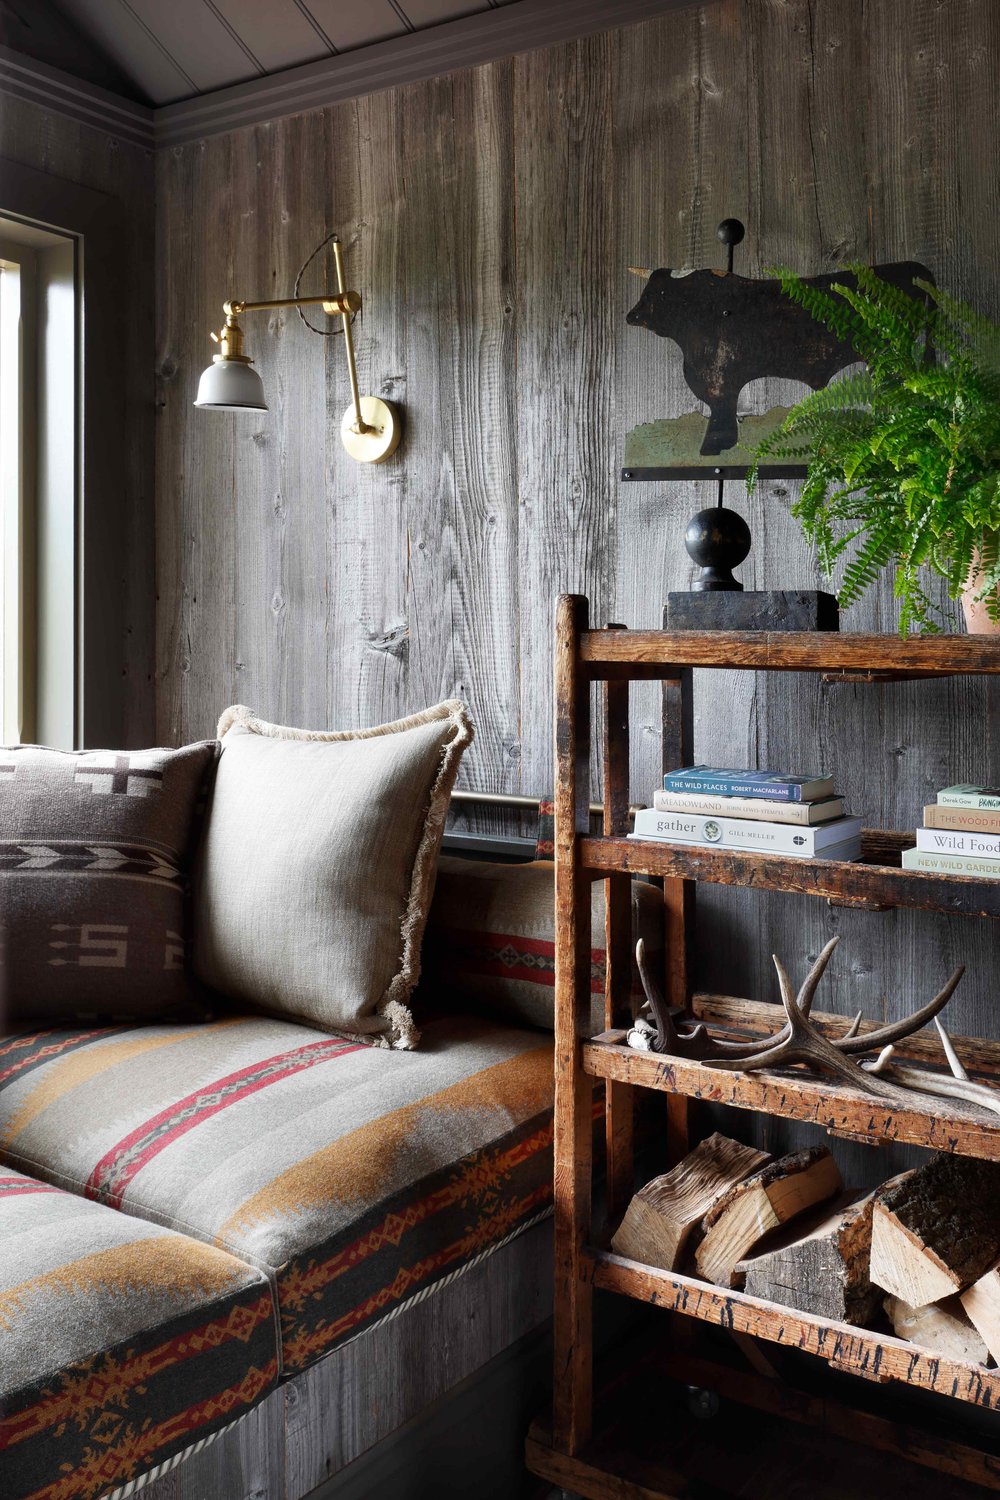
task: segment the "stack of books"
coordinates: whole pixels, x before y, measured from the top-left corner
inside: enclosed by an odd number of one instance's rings
[[[924,827],[916,830],[917,847],[903,851],[902,868],[991,879],[1000,879],[1000,789],[960,784],[939,791],[936,803],[924,807]]]
[[[861,857],[861,819],[845,815],[843,797],[834,794],[831,776],[800,776],[752,770],[730,770],[698,765],[664,775],[663,790],[654,794],[654,807],[637,812],[632,838],[760,851],[798,857],[852,861]]]

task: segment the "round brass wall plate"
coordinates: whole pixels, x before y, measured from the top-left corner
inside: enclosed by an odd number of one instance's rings
[[[399,411],[392,405],[377,397],[361,396],[361,411],[368,430],[362,433],[355,431],[355,411],[353,405],[345,412],[341,426],[341,435],[344,446],[350,456],[360,462],[377,463],[385,461],[394,452],[400,440],[402,427]]]

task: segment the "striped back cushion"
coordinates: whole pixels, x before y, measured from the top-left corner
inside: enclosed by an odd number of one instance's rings
[[[523,864],[496,864],[444,856],[439,862],[438,879],[425,938],[421,994],[429,1007],[442,995],[463,1008],[487,1010],[513,1022],[554,1029],[555,941],[554,864],[541,860]],[[632,881],[633,939],[642,936],[654,970],[663,960],[663,899],[657,887]],[[604,1030],[604,993],[606,966],[604,884],[596,881],[592,888],[591,988],[592,994],[591,1035]],[[643,997],[637,973],[633,973],[633,993],[637,1002]]]

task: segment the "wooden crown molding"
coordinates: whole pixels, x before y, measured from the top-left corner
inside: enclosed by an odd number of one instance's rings
[[[508,4],[445,23],[160,108],[154,113],[157,146],[183,144],[199,138],[317,108],[620,26],[638,22],[690,4],[693,0],[511,0]]]
[[[151,150],[155,143],[153,110],[4,46],[0,46],[0,104],[4,95],[21,99],[89,126],[105,131],[130,144]]]
[[[354,98],[641,21],[690,5],[696,0],[511,0],[502,6],[154,109],[138,104],[6,48],[0,47],[0,90],[101,129],[139,146],[174,146]]]

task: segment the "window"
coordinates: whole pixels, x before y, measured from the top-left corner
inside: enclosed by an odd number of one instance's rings
[[[34,403],[33,357],[33,326],[34,256],[27,247],[0,246],[0,544],[0,741],[17,744],[25,728],[26,652],[28,646],[25,615],[26,591],[24,574],[26,505],[31,497]]]
[[[75,522],[77,487],[76,253],[73,238],[0,216],[0,745],[38,739],[67,749],[74,746],[76,700],[75,677]]]

